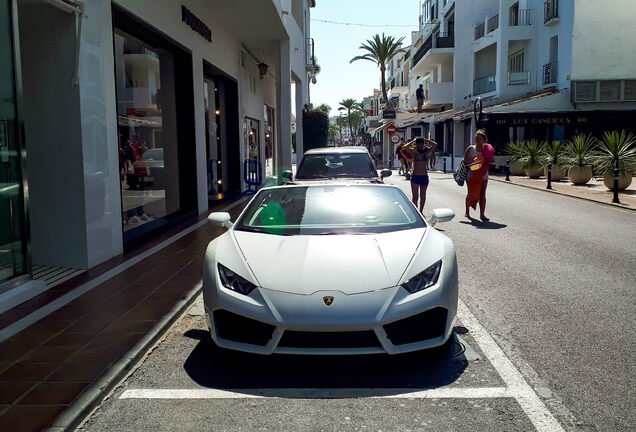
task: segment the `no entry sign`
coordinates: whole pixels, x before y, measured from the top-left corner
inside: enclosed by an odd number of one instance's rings
[[[386,129],[389,134],[395,134],[397,131],[397,129],[395,125],[389,125]]]

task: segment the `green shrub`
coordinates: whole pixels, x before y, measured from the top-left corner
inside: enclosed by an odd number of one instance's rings
[[[307,106],[303,110],[302,124],[303,142],[303,150],[306,151],[314,148],[325,147],[327,144],[329,121],[328,115],[323,111],[319,109],[313,109]]]

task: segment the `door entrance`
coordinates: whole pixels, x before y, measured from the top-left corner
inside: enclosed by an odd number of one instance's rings
[[[24,225],[24,208],[23,204],[21,163],[19,147],[19,123],[17,113],[13,48],[12,15],[10,0],[0,0],[0,52],[9,54],[0,63],[0,284],[10,279],[27,273],[26,247]]]

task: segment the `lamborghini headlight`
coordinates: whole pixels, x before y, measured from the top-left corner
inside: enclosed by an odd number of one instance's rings
[[[401,286],[411,293],[415,293],[428,288],[436,284],[439,278],[442,262],[441,260],[440,260],[404,283]]]
[[[218,270],[220,277],[223,286],[238,293],[245,295],[249,295],[257,286],[244,278],[240,276],[231,270],[224,266],[219,263],[218,266]]]

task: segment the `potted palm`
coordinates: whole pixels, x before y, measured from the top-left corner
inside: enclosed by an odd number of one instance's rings
[[[517,160],[517,161],[525,171],[526,175],[531,178],[539,178],[541,174],[541,169],[543,166],[541,159],[542,151],[545,143],[534,139],[525,142],[522,155]]]
[[[506,147],[506,153],[511,156],[509,168],[510,168],[510,174],[515,175],[523,175],[526,173],[518,161],[518,160],[523,154],[523,148],[526,142],[524,141],[517,141],[513,142],[509,142]]]
[[[575,185],[583,185],[589,182],[593,175],[592,164],[594,153],[594,149],[597,144],[597,140],[590,135],[579,134],[566,141],[564,155],[564,167],[568,169],[568,179]]]
[[[552,181],[558,181],[565,177],[565,168],[563,167],[564,161],[564,143],[556,140],[546,144],[542,148],[541,155],[541,159],[543,163],[543,171],[545,176],[548,177],[548,167],[551,163],[551,177]]]
[[[614,173],[614,169],[618,167],[619,175],[619,190],[624,190],[632,183],[632,177],[636,172],[636,136],[623,130],[617,131],[605,132],[602,139],[599,143],[597,152],[594,159],[594,165],[597,176],[603,176],[603,181],[606,187],[611,190],[613,189]]]

